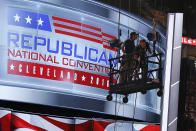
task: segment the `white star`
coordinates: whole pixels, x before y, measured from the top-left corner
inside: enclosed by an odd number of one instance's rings
[[[31,25],[31,21],[32,19],[28,16],[28,17],[24,19],[26,19],[26,23],[30,23]]]
[[[82,79],[82,81],[85,81],[86,78],[83,74]]]
[[[42,23],[45,21],[42,21],[41,17],[38,21],[37,19],[38,23],[38,27],[40,24],[42,27]]]
[[[12,63],[10,66],[10,70],[14,70],[15,67]]]
[[[14,17],[15,21],[16,23],[16,21],[19,22],[20,18],[20,17],[17,13]]]

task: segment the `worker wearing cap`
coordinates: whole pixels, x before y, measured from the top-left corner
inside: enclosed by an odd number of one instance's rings
[[[135,48],[136,53],[138,62],[136,71],[135,72],[135,73],[138,78],[138,75],[137,75],[140,68],[142,69],[142,79],[146,80],[147,78],[148,67],[147,58],[146,59],[147,55],[147,52],[149,52],[152,56],[153,54],[148,43],[149,42],[147,42],[143,39],[139,41],[139,45]]]
[[[138,38],[138,34],[135,32],[131,32],[130,34],[130,38],[125,41],[121,46],[122,51],[124,56],[122,61],[121,64],[121,70],[119,83],[122,83],[132,79],[132,75],[134,70],[134,65],[133,54],[135,50],[135,43],[134,41]]]
[[[134,41],[138,38],[138,34],[135,32],[131,32],[130,34],[130,38],[125,41],[121,46],[121,47],[123,54],[124,55],[128,55],[134,52],[135,46],[135,45]]]

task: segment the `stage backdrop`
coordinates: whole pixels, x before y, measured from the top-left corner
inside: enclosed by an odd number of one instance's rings
[[[109,79],[108,75],[109,67],[109,63],[108,59],[113,58],[117,56],[117,49],[109,47],[109,41],[118,37],[118,10],[114,8],[92,1],[83,1],[77,0],[77,2],[55,0],[55,2],[47,1],[21,0],[2,0],[0,7],[0,58],[0,86],[1,94],[0,99],[4,100],[21,102],[55,106],[94,111],[112,115],[116,114],[115,109],[115,101],[108,102],[105,98],[108,93],[109,87]],[[135,118],[141,120],[147,120],[153,122],[159,122],[160,112],[160,99],[156,94],[157,90],[151,90],[145,95],[138,93],[135,113],[133,111],[135,105],[134,102],[136,94],[129,95],[129,101],[126,105],[122,103],[122,96],[118,95],[118,110],[117,115],[132,118],[134,114]],[[144,38],[148,32],[152,30],[151,25],[144,20],[132,15],[122,12],[120,22],[120,27],[122,31],[121,41],[127,40],[128,36],[127,32],[137,31],[140,35],[139,39]],[[165,37],[161,32],[163,42],[158,44],[157,50],[164,53]],[[119,67],[114,60],[114,66]]]

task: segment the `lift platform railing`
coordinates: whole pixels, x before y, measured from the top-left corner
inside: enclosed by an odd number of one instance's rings
[[[117,64],[122,64],[122,61],[127,62],[125,61],[131,60],[137,62],[139,61],[133,58],[136,53],[132,53],[132,54],[120,56],[118,57],[109,59],[110,65],[109,78],[110,76],[110,88],[109,93],[107,97],[107,100],[111,101],[112,99],[112,94],[120,94],[125,95],[125,97],[126,99],[123,98],[123,102],[128,102],[128,95],[133,93],[140,92],[144,93],[145,94],[147,90],[155,89],[159,88],[159,90],[157,93],[158,97],[162,95],[162,54],[160,53],[154,54],[151,56],[147,56],[145,57],[145,61],[147,64],[147,76],[148,77],[144,78],[141,77],[144,72],[139,72],[136,74],[138,77],[138,79],[133,79],[133,73],[131,77],[132,79],[131,80],[127,80],[127,78],[124,79],[126,79],[123,83],[119,83],[119,82],[118,78],[117,80],[114,84],[114,76],[115,78],[117,74],[119,77],[121,73],[127,73],[131,71],[136,71],[136,68],[139,68],[137,66],[130,68],[126,69],[128,68],[121,69],[121,67],[119,68],[116,67],[118,66],[114,66],[114,61],[117,61],[116,65]],[[148,64],[150,64],[150,63],[154,65],[158,65],[156,69],[148,69]],[[153,57],[157,57],[157,61],[150,60],[148,60]],[[156,78],[153,75],[154,72],[158,74]],[[154,77],[150,79],[150,75]]]

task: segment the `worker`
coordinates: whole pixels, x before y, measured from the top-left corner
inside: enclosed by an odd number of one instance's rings
[[[138,73],[141,68],[142,71],[142,78],[143,80],[147,80],[148,66],[147,52],[148,52],[152,55],[150,56],[153,56],[153,54],[150,47],[148,42],[147,42],[143,39],[139,41],[139,45],[135,48],[136,53],[137,65],[136,65],[137,67],[135,71],[135,75],[137,78],[138,80],[139,78]]]
[[[121,44],[121,49],[123,53],[123,58],[121,63],[121,67],[120,70],[121,70],[120,74],[120,78],[119,83],[123,83],[128,81],[126,80],[132,80],[132,75],[134,71],[134,56],[133,54],[135,50],[135,41],[138,37],[138,34],[135,32],[131,32],[130,34],[130,38],[125,41],[125,42]]]

